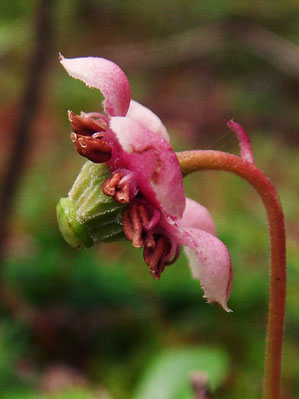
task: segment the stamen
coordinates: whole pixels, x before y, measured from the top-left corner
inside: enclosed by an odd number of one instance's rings
[[[157,209],[153,208],[153,215],[151,219],[149,221],[145,226],[145,230],[151,230],[156,226],[159,221],[161,217],[161,214]]]
[[[115,193],[114,198],[117,202],[119,202],[123,204],[129,203],[130,201],[130,188],[129,184],[125,184],[123,188]]]
[[[152,233],[152,231],[146,231],[144,226],[148,223],[149,219],[148,213],[144,205],[139,203],[134,202],[125,210],[123,218],[123,227],[126,237],[131,241],[133,246],[139,248],[143,246],[150,248],[156,248],[156,243]]]
[[[178,245],[176,245],[175,253],[173,257],[173,258],[168,261],[167,260],[164,264],[165,266],[169,266],[175,263],[178,258],[179,258],[180,252],[180,246]]]
[[[144,246],[151,248],[155,248],[156,247],[156,243],[154,239],[153,234],[151,230],[147,230],[146,227],[148,225],[149,221],[148,212],[147,214],[146,208],[142,205],[140,205],[139,209],[140,213],[140,216],[142,221],[143,227],[146,233],[145,234]]]
[[[98,121],[99,120],[100,120],[102,124],[106,125],[106,127],[108,126],[109,122],[109,118],[104,114],[96,112],[92,112],[86,113],[82,111],[81,110],[80,116],[84,118],[88,118],[89,117],[94,119]]]
[[[143,254],[145,262],[148,266],[152,275],[155,279],[159,279],[161,274],[164,269],[166,264],[165,260],[170,250],[171,245],[169,239],[164,236],[158,236],[155,248],[151,248],[146,246],[144,248]]]
[[[97,137],[80,135],[72,132],[70,136],[72,141],[75,145],[77,152],[81,155],[96,163],[101,163],[106,162],[111,159],[112,153],[112,149],[110,145],[103,140],[105,134],[97,134]]]
[[[139,248],[143,247],[142,231],[143,227],[142,225],[142,221],[139,214],[138,207],[136,203],[133,203],[125,210],[123,218],[123,227],[126,237],[131,241],[133,246]]]
[[[155,234],[154,236],[152,229],[148,230],[149,224],[153,218],[158,219],[157,215],[155,215],[150,218],[150,214],[147,208],[143,203],[133,202],[125,211],[123,217],[123,229],[126,236],[132,243],[133,246],[139,248],[144,247],[143,254],[145,262],[148,266],[154,278],[160,278],[160,276],[165,267],[174,263],[180,255],[180,248],[175,241],[171,240],[165,236],[160,234]],[[115,177],[113,176],[110,181]]]
[[[70,135],[70,137],[73,143],[75,143],[77,139],[77,137],[76,133],[72,132]]]
[[[81,147],[81,148],[85,149],[83,148],[87,148],[87,144],[86,140],[82,138],[78,138],[78,143]]]
[[[123,170],[115,171],[112,177],[106,180],[103,186],[103,191],[106,196],[114,197],[114,200],[123,204],[128,204],[132,198],[136,195],[138,191],[136,185],[134,177],[134,173]],[[94,137],[95,135],[91,136]]]
[[[122,176],[120,173],[117,172],[113,174],[113,175],[111,178],[107,179],[103,185],[103,192],[105,195],[113,197],[115,195],[116,191],[116,187],[120,180],[121,180]]]
[[[99,132],[103,132],[107,130],[107,125],[105,121],[101,119],[95,119],[91,117],[85,117],[77,115],[73,112],[72,111],[68,111],[68,115],[69,121],[70,121],[74,132],[78,134],[86,136],[90,136],[94,133]]]

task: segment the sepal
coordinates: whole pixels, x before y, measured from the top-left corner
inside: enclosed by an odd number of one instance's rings
[[[123,219],[123,214],[125,206],[113,200],[113,198],[106,196],[102,191],[102,187],[105,181],[111,176],[111,172],[106,164],[96,164],[89,161],[84,164],[69,193],[67,198],[61,198],[57,206],[57,217],[60,230],[65,240],[74,248],[88,248],[100,242],[116,241],[125,238],[122,227]]]

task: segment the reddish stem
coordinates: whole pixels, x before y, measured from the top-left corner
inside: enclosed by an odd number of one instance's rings
[[[286,245],[284,219],[283,212],[280,201],[275,189],[267,177],[253,164],[235,155],[217,151],[185,151],[177,154],[183,175],[189,174],[195,171],[207,169],[214,169],[228,171],[233,173],[239,176],[248,182],[254,187],[261,197],[266,210],[269,228],[271,255],[269,306],[265,359],[264,384],[264,399],[279,399],[280,391],[281,362],[283,341],[286,292]]]

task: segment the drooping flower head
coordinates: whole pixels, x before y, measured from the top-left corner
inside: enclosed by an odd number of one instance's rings
[[[227,301],[230,294],[232,282],[232,270],[230,256],[225,246],[216,236],[215,226],[207,209],[190,199],[186,199],[183,187],[183,179],[177,157],[169,143],[169,136],[165,127],[157,116],[147,108],[131,99],[130,88],[127,78],[119,67],[106,59],[93,57],[69,59],[61,57],[60,61],[71,77],[82,80],[87,86],[100,90],[104,97],[103,107],[105,113],[93,112],[77,115],[69,110],[69,118],[73,131],[70,136],[79,154],[96,163],[106,163],[110,169],[111,175],[99,189],[107,196],[113,197],[116,202],[126,205],[122,220],[123,232],[136,248],[143,248],[144,259],[154,277],[158,279],[165,267],[173,263],[179,255],[179,247],[183,245],[191,267],[192,277],[200,279],[207,302],[217,302],[228,312]]]

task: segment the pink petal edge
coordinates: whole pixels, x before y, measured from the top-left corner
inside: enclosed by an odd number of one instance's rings
[[[241,156],[243,158],[249,162],[254,163],[254,159],[252,151],[251,144],[250,140],[243,127],[237,123],[232,120],[231,120],[227,122],[227,125],[236,135],[239,143]]]
[[[169,143],[164,139],[148,129],[137,121],[126,117],[112,117],[110,121],[110,127],[117,137],[125,153],[122,161],[125,165],[121,166],[135,172],[138,180],[138,185],[146,200],[155,207],[162,210],[173,217],[181,217],[185,208],[186,199],[183,186],[183,179],[179,163],[176,155]]]
[[[229,253],[226,247],[218,238],[211,234],[198,228],[182,226],[179,220],[175,220],[164,217],[160,223],[161,227],[179,244],[183,245],[189,264],[193,278],[200,280],[204,292],[204,296],[209,303],[218,302],[227,312],[231,312],[227,305],[231,290],[233,273],[231,261]]]
[[[203,230],[215,236],[217,235],[216,228],[213,220],[208,210],[203,206],[197,202],[189,198],[186,198],[186,207],[184,211],[182,219],[179,220],[180,225],[184,227],[195,228]]]
[[[216,302],[221,305],[224,310],[231,313],[231,309],[227,306],[227,302],[231,293],[233,273],[230,256],[226,247],[221,241],[212,235],[201,230],[192,228],[190,229],[186,229],[186,233],[192,237],[192,243],[184,248],[185,253],[189,261],[189,264],[193,278],[200,280],[204,293],[204,297],[210,303]]]
[[[60,55],[60,62],[71,77],[82,80],[88,87],[96,88],[99,89],[105,98],[103,103],[106,113],[111,116],[125,116],[129,108],[131,97],[129,82],[123,71],[114,63],[103,58],[95,57],[86,57],[67,59]]]
[[[170,140],[169,135],[164,125],[161,121],[159,117],[149,109],[136,101],[131,100],[129,109],[126,116],[139,122],[144,126],[150,130],[163,138],[169,142]]]

